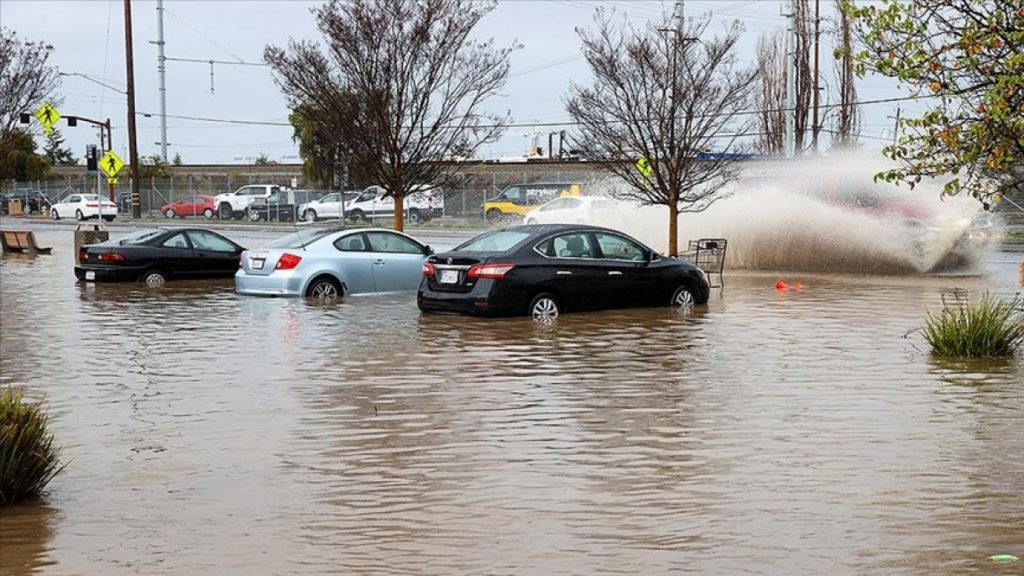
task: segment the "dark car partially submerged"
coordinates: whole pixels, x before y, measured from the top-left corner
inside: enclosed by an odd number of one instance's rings
[[[452,312],[482,315],[529,315],[540,321],[555,319],[562,312],[645,306],[690,306],[707,303],[710,287],[704,272],[687,262],[662,256],[629,236],[611,229],[580,225],[525,225],[489,232],[472,239],[449,252],[430,256],[423,266],[424,277],[417,295],[418,307],[425,312]]]
[[[75,267],[75,274],[78,280],[91,281],[139,281],[151,285],[159,285],[171,279],[232,278],[238,269],[240,256],[244,248],[217,233],[208,230],[193,228],[143,230],[120,239],[82,247],[79,252],[79,262]]]

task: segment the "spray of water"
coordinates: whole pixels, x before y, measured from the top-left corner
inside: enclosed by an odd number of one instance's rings
[[[728,239],[727,265],[734,268],[896,274],[928,272],[953,268],[968,269],[979,263],[991,239],[990,223],[977,201],[960,197],[940,199],[941,182],[923,182],[913,189],[873,183],[873,175],[885,167],[866,155],[837,157],[789,162],[753,163],[744,166],[740,178],[723,199],[704,212],[679,215],[679,246],[684,250],[689,239],[721,237]],[[668,248],[668,213],[665,207],[642,207],[621,203],[614,208],[589,212],[587,222],[621,230],[662,251]],[[622,182],[608,177],[586,187],[590,193],[613,197]]]

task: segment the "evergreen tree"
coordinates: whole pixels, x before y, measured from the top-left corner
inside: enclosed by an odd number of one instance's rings
[[[64,146],[64,139],[56,128],[46,137],[46,142],[43,148],[43,154],[51,165],[56,166],[75,166],[77,163],[71,150]]]

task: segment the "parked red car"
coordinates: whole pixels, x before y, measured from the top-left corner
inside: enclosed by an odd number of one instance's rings
[[[184,197],[176,202],[164,205],[161,209],[163,215],[170,218],[202,215],[208,219],[213,218],[216,212],[216,205],[213,197],[206,195],[198,195]]]

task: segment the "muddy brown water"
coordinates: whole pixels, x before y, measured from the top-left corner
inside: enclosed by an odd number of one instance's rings
[[[0,509],[0,573],[7,574],[875,574],[1020,574],[1024,563],[997,565],[986,559],[993,554],[1024,554],[1024,359],[982,363],[941,362],[930,357],[916,329],[947,289],[1015,291],[1018,256],[994,252],[978,276],[781,275],[805,283],[804,291],[775,292],[776,275],[732,272],[707,306],[687,315],[658,308],[565,316],[549,328],[521,319],[487,320],[450,316],[421,316],[410,295],[365,296],[326,306],[299,300],[238,297],[229,281],[176,283],[156,290],[133,284],[76,286],[69,230],[43,228],[40,243],[56,246],[54,255],[0,259],[0,384],[26,385],[32,397],[45,396],[68,465],[41,501]]]

